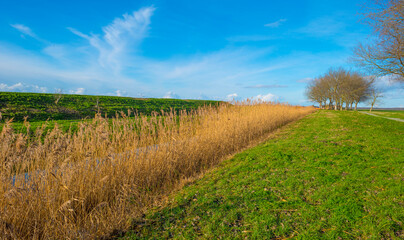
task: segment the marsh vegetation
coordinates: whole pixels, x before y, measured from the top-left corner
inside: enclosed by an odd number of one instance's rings
[[[45,131],[46,127],[38,127],[32,133],[29,122],[24,122],[25,132],[15,132],[10,121],[6,122],[0,134],[0,230],[5,238],[54,239],[82,239],[106,236],[114,231],[128,228],[134,218],[138,217],[153,206],[159,205],[172,191],[180,187],[182,183],[199,175],[217,164],[227,157],[266,137],[269,133],[283,125],[300,118],[314,111],[312,107],[299,107],[282,104],[244,102],[233,105],[225,104],[213,107],[206,106],[190,111],[174,111],[154,113],[150,116],[123,113],[109,121],[98,114],[93,120],[79,122],[76,130],[63,131],[57,126]]]

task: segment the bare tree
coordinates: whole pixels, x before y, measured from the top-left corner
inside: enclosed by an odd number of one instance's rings
[[[319,89],[319,83],[320,79],[318,77],[310,82],[306,90],[306,95],[308,98],[310,100],[319,104],[320,110],[322,107],[321,92]]]
[[[355,107],[354,109],[356,112],[358,103],[361,102],[367,101],[370,95],[371,87],[374,82],[375,77],[368,77],[366,78],[362,75],[356,72],[353,72],[351,76],[352,96],[353,103],[355,103]],[[352,110],[352,105],[351,108]]]
[[[341,77],[340,82],[340,92],[339,96],[340,100],[340,110],[344,109],[343,108],[343,104],[345,103],[345,110],[349,109],[348,108],[348,106],[351,100],[351,95],[352,95],[354,90],[353,87],[352,82],[351,73],[347,71],[345,71]]]
[[[370,94],[370,98],[369,100],[371,105],[370,112],[372,111],[374,106],[377,102],[378,101],[380,100],[380,97],[382,97],[381,91],[377,89],[373,88],[372,87]]]
[[[367,45],[359,44],[354,50],[354,60],[357,64],[366,68],[375,74],[380,76],[387,75],[391,75],[392,78],[398,81],[404,81],[404,0],[386,0],[382,1],[378,0],[374,0],[374,4],[369,7],[364,15],[365,17],[365,23],[372,27],[374,31],[374,36],[376,40],[372,43]]]
[[[364,77],[360,72],[348,71],[342,68],[330,68],[327,73],[317,78],[310,82],[306,89],[306,95],[311,101],[319,103],[319,107],[337,110],[342,110],[345,103],[345,110],[352,109],[353,102],[355,105],[355,111],[359,102],[367,100],[370,95],[370,90],[375,78]]]
[[[325,78],[326,78],[329,84],[331,98],[332,98],[334,105],[334,110],[338,110],[338,109],[342,110],[342,106],[345,99],[343,95],[343,88],[345,84],[346,86],[346,82],[349,77],[349,72],[342,68],[330,68],[326,74],[325,73]]]
[[[55,104],[57,105],[62,97],[63,97],[63,90],[61,89],[56,89],[55,93],[54,94]]]

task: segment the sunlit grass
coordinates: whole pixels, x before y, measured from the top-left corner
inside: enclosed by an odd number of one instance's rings
[[[393,118],[404,119],[404,111],[400,111],[384,110],[374,110],[370,113],[384,117]]]
[[[238,154],[207,174],[201,179],[187,186],[178,193],[172,196],[168,204],[148,212],[144,217],[135,219],[130,233],[125,234],[127,239],[311,239],[404,239],[404,213],[403,209],[404,197],[403,172],[404,164],[403,143],[404,123],[366,115],[350,111],[327,111],[321,110],[302,119],[284,129],[263,144]]]

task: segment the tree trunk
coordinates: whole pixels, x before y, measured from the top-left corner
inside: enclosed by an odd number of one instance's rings
[[[373,98],[371,104],[370,113],[372,111],[373,107],[376,102],[377,98],[377,95],[375,94],[374,93]]]
[[[355,102],[355,111],[357,111],[357,108],[358,102]]]

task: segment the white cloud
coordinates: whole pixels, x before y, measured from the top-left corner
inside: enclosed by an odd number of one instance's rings
[[[287,21],[287,19],[280,19],[274,22],[263,25],[266,27],[275,28],[279,27],[282,23]]]
[[[165,96],[172,97],[178,94],[183,98],[194,98],[198,96],[205,99],[225,99],[224,90],[228,93],[237,93],[237,100],[260,93],[265,88],[278,87],[289,85],[289,89],[280,89],[275,93],[295,102],[302,98],[303,93],[292,93],[297,81],[305,82],[311,78],[299,79],[308,76],[315,76],[324,71],[330,66],[345,64],[345,60],[348,55],[346,51],[333,51],[314,53],[294,50],[289,54],[279,57],[274,53],[276,46],[261,47],[242,44],[231,44],[217,51],[201,52],[195,54],[177,55],[159,59],[141,56],[136,52],[142,40],[147,37],[151,19],[155,7],[149,7],[118,17],[109,24],[103,27],[100,34],[82,33],[70,27],[71,32],[80,37],[82,41],[73,43],[54,44],[44,41],[46,47],[40,52],[27,50],[2,42],[0,44],[0,82],[3,82],[2,88],[10,87],[19,82],[23,83],[27,81],[39,86],[46,86],[50,89],[60,88],[75,91],[79,88],[85,89],[85,94],[104,94],[126,96],[157,97]],[[262,41],[272,37],[261,35],[236,37],[228,41]],[[261,84],[269,79],[278,79],[277,84],[269,85]],[[266,99],[272,99],[276,97],[266,94],[255,96]],[[176,93],[166,93],[173,89]],[[282,73],[280,69],[289,69]],[[337,26],[332,28],[339,31]],[[38,87],[36,91],[43,91]]]
[[[10,24],[10,26],[16,29],[22,33],[22,34],[30,36],[30,37],[37,38],[36,34],[28,27],[22,24]]]
[[[180,96],[174,92],[172,91],[170,91],[166,93],[163,97],[163,98],[174,99],[180,99]]]
[[[7,84],[1,83],[0,83],[0,90],[5,91],[12,91],[18,89],[22,87],[22,85],[23,84],[19,83],[9,86]]]
[[[68,71],[61,70],[56,68],[52,65],[47,63],[44,59],[38,57],[28,56],[21,56],[16,54],[1,52],[0,50],[0,77],[4,79],[29,79],[36,80],[42,78],[51,79],[55,79],[59,80],[64,79],[72,81],[82,81],[87,78],[84,72],[77,73],[76,74],[74,70]]]
[[[0,83],[0,91],[21,92],[34,92],[43,93],[47,92],[47,88],[36,85],[24,84],[20,82],[12,85],[9,85],[4,83]]]
[[[276,101],[280,98],[279,97],[273,94],[269,93],[265,95],[258,94],[260,95],[258,95],[253,97],[252,99],[255,100],[259,101],[270,102]]]
[[[70,90],[69,93],[73,94],[77,94],[81,95],[85,92],[85,88],[78,88],[74,90]]]
[[[70,89],[70,85],[83,87],[90,95],[96,89],[103,89],[104,93],[123,95],[122,91],[113,93],[117,89],[125,89],[131,96],[140,91],[148,97],[157,97],[168,91],[164,86],[173,86],[182,97],[185,91],[187,98],[194,98],[199,95],[201,89],[209,89],[208,96],[223,96],[222,90],[236,91],[236,85],[243,86],[246,80],[256,82],[272,71],[292,65],[287,60],[280,63],[260,63],[256,60],[267,56],[273,51],[273,47],[260,48],[238,47],[228,47],[218,51],[159,60],[139,56],[133,52],[138,44],[146,37],[150,23],[150,19],[154,11],[154,7],[148,7],[115,19],[108,25],[102,28],[103,34],[99,35],[82,33],[70,27],[71,32],[86,40],[82,46],[74,46],[70,44],[47,44],[40,54],[20,49],[9,49],[0,45],[0,79],[11,79],[15,82],[30,79],[34,81],[48,82],[48,88],[57,88]],[[46,56],[52,56],[52,60]]]
[[[120,90],[116,90],[115,92],[116,96],[122,96],[123,92]]]
[[[84,45],[77,48],[68,45],[64,46],[55,46],[53,49],[56,53],[46,55],[53,55],[57,58],[68,59],[68,65],[61,61],[50,60],[42,54],[37,54],[27,50],[5,46],[0,43],[0,80],[4,79],[4,83],[17,82],[23,82],[29,79],[37,84],[46,86],[50,89],[56,88],[69,89],[81,87],[86,89],[86,94],[104,94],[117,95],[116,89],[125,89],[126,93],[120,92],[121,96],[134,96],[140,92],[146,97],[160,97],[173,88],[183,98],[194,98],[200,95],[201,91],[212,98],[219,96],[224,99],[222,91],[237,92],[241,99],[251,94],[243,91],[244,86],[258,84],[265,79],[271,79],[275,77],[281,79],[280,85],[287,81],[294,81],[292,76],[281,77],[275,72],[281,69],[292,68],[296,74],[309,76],[320,68],[329,67],[342,59],[337,53],[320,54],[300,53],[295,53],[291,55],[263,62],[259,59],[268,58],[273,51],[272,47],[265,48],[229,47],[215,52],[170,58],[166,60],[159,60],[135,56],[125,67],[125,73],[117,74],[100,66],[97,61],[97,56],[80,55],[82,49],[88,49],[89,45]],[[308,68],[306,63],[310,63],[312,67]],[[329,55],[337,57],[331,59]]]
[[[237,93],[234,93],[227,95],[225,99],[225,101],[231,101],[238,100],[238,94]]]
[[[31,91],[40,93],[44,93],[48,92],[48,91],[47,87],[42,87],[35,85],[30,85]]]
[[[276,70],[288,67],[290,62],[272,63],[265,62],[265,64],[257,63],[257,59],[266,56],[272,52],[272,48],[260,49],[252,49],[245,47],[239,48],[227,48],[214,52],[203,54],[197,54],[179,58],[172,58],[164,61],[160,61],[148,59],[141,59],[142,67],[143,79],[150,79],[155,86],[172,85],[176,86],[176,91],[186,92],[188,99],[199,95],[201,90],[206,89],[210,89],[206,94],[213,96],[223,96],[221,92],[225,89],[229,91],[237,91],[232,89],[236,86],[244,85],[246,80],[251,81],[258,81],[262,79],[264,75]]]
[[[64,46],[62,45],[53,44],[44,48],[43,51],[46,54],[56,59],[61,60],[65,59],[66,55],[68,55],[68,53]]]
[[[120,74],[117,75],[99,66],[95,59],[81,54],[80,50],[84,47],[77,49],[67,46],[66,51],[69,55],[66,56],[60,55],[62,59],[66,59],[66,61],[57,61],[51,60],[42,53],[38,54],[20,48],[16,48],[12,46],[5,46],[0,43],[0,80],[7,84],[18,82],[23,82],[30,81],[40,85],[45,86],[51,89],[54,88],[71,89],[72,87],[82,87],[93,92],[99,92],[95,89],[103,89],[99,93],[104,94],[114,91],[118,88],[124,88],[144,92],[145,84],[138,82],[134,79]]]
[[[387,76],[377,77],[375,80],[374,85],[377,90],[381,91],[383,95],[387,98],[392,99],[397,99],[402,98],[403,94],[404,87],[404,83],[396,81],[393,76],[389,75],[385,75]]]
[[[154,7],[146,7],[134,12],[131,14],[125,14],[120,18],[114,19],[112,23],[104,27],[103,28],[103,36],[99,36],[94,34],[88,35],[81,32],[73,28],[67,28],[74,34],[88,40],[91,46],[98,50],[99,55],[98,59],[99,63],[102,67],[111,69],[118,73],[123,67],[125,55],[132,51],[147,35],[147,31],[151,22],[150,19],[155,9]]]

